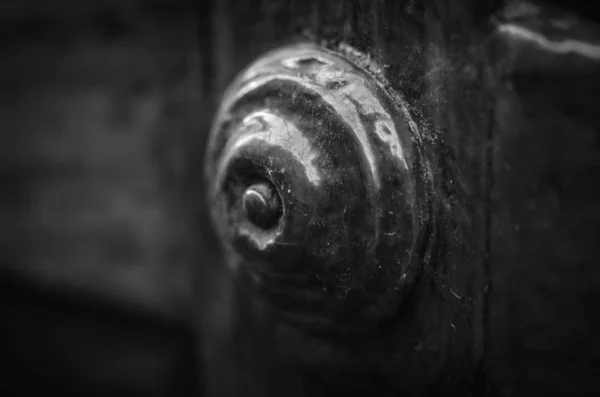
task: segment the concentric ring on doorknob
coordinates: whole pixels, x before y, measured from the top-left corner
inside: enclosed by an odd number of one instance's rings
[[[420,201],[413,165],[416,161],[406,112],[371,74],[356,64],[334,53],[312,45],[295,45],[266,54],[238,76],[226,92],[211,133],[206,164],[212,219],[227,250],[227,263],[234,273],[254,288],[258,297],[264,298],[280,319],[307,332],[348,331],[372,326],[396,310],[415,278],[418,261],[419,220],[415,218]]]

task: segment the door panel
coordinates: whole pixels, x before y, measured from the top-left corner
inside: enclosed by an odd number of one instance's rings
[[[519,2],[417,1],[363,1],[343,2],[244,1],[214,3],[211,45],[204,67],[212,71],[213,114],[235,76],[268,51],[295,43],[313,43],[361,65],[376,65],[368,72],[381,78],[386,89],[405,102],[418,129],[411,138],[418,142],[419,155],[427,164],[432,199],[427,210],[428,246],[411,298],[398,305],[396,315],[367,336],[315,340],[300,328],[285,329],[258,291],[226,269],[227,260],[208,271],[210,280],[221,280],[206,303],[209,315],[202,321],[212,346],[207,355],[209,394],[344,394],[510,395],[585,394],[600,389],[593,373],[599,352],[592,337],[598,332],[590,320],[597,299],[596,194],[591,179],[597,176],[598,147],[597,142],[598,118],[593,112],[598,63],[598,27],[578,6]],[[236,376],[237,382],[223,382],[226,376]],[[399,258],[390,256],[388,267]]]
[[[65,395],[206,395],[210,396],[429,395],[518,396],[599,394],[598,289],[598,117],[596,113],[600,32],[593,2],[445,0],[368,1],[214,0],[209,2],[146,0],[56,3],[10,0],[2,10],[2,127],[3,229],[1,274],[4,341],[2,367],[7,379],[0,387],[21,396],[39,388]],[[210,148],[226,98],[235,98],[228,127],[238,122],[235,117],[259,109],[268,115],[248,120],[248,130],[291,124],[306,135],[272,143],[283,131],[275,131],[268,146],[256,145],[246,164],[255,165],[268,148],[281,156],[284,179],[293,187],[282,203],[262,184],[239,188],[252,216],[294,203],[314,210],[320,226],[307,234],[294,222],[299,239],[258,264],[267,269],[294,269],[294,279],[271,278],[269,286],[241,276],[234,264],[256,265],[256,249],[232,249],[220,228],[219,200],[211,200],[210,189],[218,175],[208,171],[224,157]],[[264,91],[244,102],[235,78],[256,61],[277,58],[276,72],[294,84],[249,84]],[[294,177],[292,154],[311,163],[298,141],[323,156],[314,168],[328,184],[328,200],[298,188],[307,178]],[[314,295],[326,299],[305,305],[327,322],[344,325],[343,332],[318,333],[290,319],[289,307]],[[399,168],[398,157],[382,155],[385,126],[394,125],[408,166]],[[368,147],[382,156],[371,157],[385,186],[394,186],[378,196],[367,174]],[[310,284],[334,288],[303,296],[302,280]],[[303,59],[297,45],[310,45],[316,56]],[[280,59],[283,48],[298,48]],[[314,218],[291,212],[308,223]],[[333,83],[319,91],[319,81]],[[337,265],[351,262],[351,272]]]

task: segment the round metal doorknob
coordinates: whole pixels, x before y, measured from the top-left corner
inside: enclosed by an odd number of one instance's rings
[[[421,185],[414,170],[420,160],[414,142],[414,123],[398,95],[387,91],[383,82],[367,69],[373,67],[312,45],[296,45],[273,51],[260,58],[239,75],[225,94],[211,132],[206,166],[212,219],[226,249],[228,265],[236,276],[255,290],[257,297],[264,298],[278,318],[307,332],[349,331],[369,328],[397,309],[419,272],[422,225],[418,215],[425,206]]]

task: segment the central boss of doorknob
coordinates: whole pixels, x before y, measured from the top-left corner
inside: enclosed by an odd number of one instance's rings
[[[385,83],[357,59],[353,60],[313,45],[294,45],[265,54],[239,75],[226,92],[211,131],[206,167],[212,220],[226,249],[227,263],[234,275],[265,301],[279,319],[306,332],[349,331],[368,328],[396,311],[419,273],[422,225],[418,215],[426,203],[414,168],[419,160],[409,114],[399,97],[385,88]]]

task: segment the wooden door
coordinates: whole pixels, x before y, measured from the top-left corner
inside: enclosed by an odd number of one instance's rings
[[[598,308],[597,183],[599,162],[596,105],[600,52],[597,20],[587,6],[567,2],[439,1],[216,1],[203,17],[203,73],[214,116],[223,102],[230,101],[244,83],[233,83],[234,77],[262,56],[266,65],[278,56],[265,53],[298,43],[309,43],[368,70],[365,79],[375,76],[398,102],[402,102],[416,126],[411,137],[427,167],[421,178],[434,197],[425,208],[412,209],[413,215],[424,217],[426,247],[420,253],[422,261],[409,297],[398,302],[393,315],[359,336],[314,336],[301,326],[286,327],[260,288],[231,274],[226,265],[229,259],[203,267],[205,358],[208,395],[585,395],[599,391],[597,325],[592,316]],[[260,111],[277,111],[278,101],[263,100]],[[404,259],[392,255],[381,265],[392,268]],[[268,265],[274,268],[294,259],[284,255]],[[300,119],[320,116],[296,106]],[[224,254],[235,252],[250,263],[247,252],[229,247]],[[248,112],[233,109],[225,116],[233,119]],[[248,107],[263,99],[254,96],[242,103]],[[270,72],[265,70],[250,69],[246,76]],[[217,212],[213,201],[206,206]],[[308,236],[302,244],[314,244]]]
[[[4,2],[0,15],[2,42],[1,84],[2,246],[0,262],[3,322],[1,395],[29,395],[37,391],[72,396],[136,395],[143,396],[322,396],[338,395],[531,396],[600,394],[600,324],[596,319],[600,285],[598,235],[599,118],[596,109],[600,52],[599,15],[592,2],[484,0],[209,0],[19,1]],[[356,109],[377,103],[359,100],[359,94],[385,105],[373,112],[356,111],[371,145],[379,121],[406,126],[398,140],[414,161],[404,168],[375,156],[385,183],[398,185],[378,196],[356,177],[366,164],[359,144],[341,135],[358,125],[322,115],[348,111],[348,103],[337,103],[335,111],[306,83],[300,95],[282,84],[246,103],[270,113],[281,110],[281,120],[315,132],[307,142],[332,163],[314,169],[326,181],[334,175],[364,196],[339,196],[327,209],[338,217],[319,225],[319,239],[299,228],[299,241],[273,240],[292,248],[264,265],[283,269],[307,259],[313,267],[342,258],[355,266],[343,280],[351,293],[324,290],[325,303],[335,302],[335,311],[315,305],[324,320],[345,321],[346,333],[317,334],[274,310],[297,289],[273,281],[270,296],[234,271],[227,238],[217,237],[218,217],[208,191],[217,175],[205,175],[221,158],[207,148],[211,131],[221,124],[219,109],[239,91],[235,77],[258,60],[285,61],[307,51],[315,55],[311,62],[296,62],[299,77],[330,78],[339,70],[360,89],[345,92]],[[368,219],[376,219],[388,228],[378,235],[386,249],[369,262],[365,243],[374,229]],[[291,187],[283,205],[302,199],[307,206],[323,203]],[[363,289],[387,305],[369,307]],[[335,250],[329,250],[330,233],[342,233]],[[321,132],[339,140],[316,145]],[[393,212],[411,220],[389,224]],[[345,212],[350,201],[355,205],[354,219]],[[313,98],[281,107],[290,98]],[[342,88],[342,78],[326,89]],[[409,262],[403,246],[411,241]],[[373,274],[376,283],[361,284]],[[287,82],[296,76],[285,70]]]

